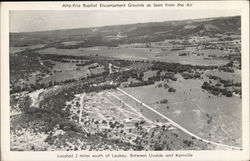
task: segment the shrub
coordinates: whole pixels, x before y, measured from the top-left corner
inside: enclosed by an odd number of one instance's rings
[[[168,89],[168,92],[176,92],[176,89],[175,89],[171,87]]]

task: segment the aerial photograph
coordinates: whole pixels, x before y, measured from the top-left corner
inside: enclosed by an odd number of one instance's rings
[[[30,10],[11,10],[9,14],[9,85],[10,151],[167,151],[190,150],[227,150],[242,151],[242,119],[241,20],[240,10],[157,10],[153,12],[149,10],[63,10],[59,11],[47,10],[34,11]]]

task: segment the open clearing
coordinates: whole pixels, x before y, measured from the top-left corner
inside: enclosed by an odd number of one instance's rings
[[[196,52],[196,54],[191,54],[187,56],[179,56],[179,53],[184,51],[186,52],[190,52],[195,51],[195,47],[190,47],[184,50],[174,51],[163,51],[158,47],[144,48],[122,47],[107,47],[101,46],[99,47],[82,48],[76,49],[65,49],[47,48],[39,51],[40,54],[49,54],[68,55],[79,56],[90,56],[88,55],[95,56],[99,56],[112,57],[121,59],[134,60],[151,60],[169,62],[186,64],[199,65],[222,65],[228,63],[228,61],[227,60],[219,59],[205,60],[204,58],[208,56],[210,54],[215,54],[218,56],[224,56],[229,54],[228,52],[213,49],[207,50],[201,50]],[[197,56],[197,54],[200,54],[203,53],[203,56]]]
[[[77,63],[68,62],[66,63],[51,61],[54,65],[52,69],[53,73],[54,74],[48,75],[42,78],[41,83],[46,83],[52,81],[57,81],[57,82],[69,80],[74,79],[80,79],[91,75],[92,74],[98,74],[104,72],[104,70],[103,66],[99,65],[101,66],[97,65],[96,67],[92,68],[90,68],[96,65],[94,64],[93,64],[82,66],[76,66]],[[74,61],[76,61],[75,59]]]
[[[35,45],[20,47],[10,47],[10,54],[14,54],[25,50],[26,49],[35,49],[44,47],[44,44],[37,44],[39,45]]]
[[[171,82],[170,85],[176,89],[176,93],[169,93],[166,89],[162,88],[156,88],[155,85],[144,86],[142,87],[126,88],[122,89],[130,94],[150,106],[155,108],[159,112],[173,120],[187,129],[192,132],[203,138],[214,141],[220,143],[224,143],[230,145],[234,145],[241,146],[241,117],[241,98],[234,96],[230,98],[222,96],[218,97],[212,95],[205,91],[203,92],[201,88],[202,82],[201,80],[185,80],[180,78],[175,82]],[[165,104],[157,104],[156,102],[163,99],[167,99],[169,103]],[[210,117],[212,118],[210,121]]]
[[[245,71],[242,62],[241,19],[239,15],[230,17],[224,17],[166,22],[129,24],[110,26],[31,32],[10,33],[10,55],[9,59],[10,77],[10,151],[17,151],[149,151],[204,150],[235,150],[242,151],[242,144],[244,140],[242,136],[242,100],[246,95],[242,88],[242,81],[241,70]]]
[[[170,124],[166,119],[162,118],[157,114],[148,109],[143,105],[118,90],[108,90],[96,93],[84,94],[77,95],[77,97],[66,104],[71,104],[72,116],[78,116],[78,121],[84,130],[93,133],[97,130],[101,131],[109,128],[105,122],[109,123],[117,121],[125,126],[122,128],[116,129],[112,129],[111,134],[108,134],[109,137],[115,139],[122,139],[125,141],[133,143],[132,139],[141,138],[141,132],[144,131],[148,133],[143,140],[142,144],[146,144],[143,146],[154,146],[154,141],[159,141],[160,145],[163,141],[167,145],[171,145],[171,149],[181,149],[184,147],[188,146],[188,148],[202,149],[213,148],[223,149],[225,147],[210,145],[198,139],[193,138],[179,129],[172,126]],[[90,126],[87,124],[92,119],[100,121],[99,122],[96,129],[96,125]],[[144,120],[145,122],[139,125],[143,128],[139,131],[135,124]],[[186,145],[185,140],[191,140],[195,146]],[[125,131],[126,135],[120,134],[120,130]],[[164,130],[162,131],[161,127],[165,127],[169,130]],[[78,102],[81,105],[77,106]],[[164,149],[170,147],[166,146]]]

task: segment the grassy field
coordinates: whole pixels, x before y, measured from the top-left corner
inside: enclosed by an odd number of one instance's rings
[[[242,116],[241,55],[240,16],[227,18],[150,23],[143,23],[115,26],[25,33],[10,33],[10,143],[12,151],[115,151],[141,151],[200,150],[231,150],[242,149]]]
[[[185,64],[200,65],[222,65],[227,63],[229,61],[224,60],[220,60],[216,59],[212,60],[205,60],[204,58],[211,54],[214,54],[218,56],[224,56],[228,54],[224,51],[212,49],[208,50],[202,50],[196,51],[194,47],[189,47],[184,50],[180,51],[166,51],[162,53],[158,58],[157,56],[158,60],[159,60],[167,62],[172,62]],[[180,55],[178,54],[184,52],[189,52],[191,53],[187,56],[178,56]],[[196,52],[196,54],[191,54],[192,52]],[[199,56],[198,55],[198,54],[204,54]]]
[[[170,125],[168,121],[163,118],[162,118],[157,114],[146,108],[142,105],[129,97],[126,95],[118,91],[110,91],[107,95],[109,99],[111,98],[115,98],[128,105],[126,107],[130,106],[130,108],[133,108],[136,112],[141,114],[145,118],[148,123],[156,125],[156,127],[150,128],[147,129],[149,135],[146,135],[143,139],[142,144],[146,143],[145,144],[146,148],[148,146],[153,147],[155,143],[156,142],[153,142],[158,140],[158,144],[164,144],[164,148],[165,150],[178,149],[200,149],[211,149],[218,148],[220,147],[215,147],[212,145],[208,145],[205,143],[195,139],[191,138],[190,136],[183,132],[178,129],[173,128],[168,130],[162,130],[161,126],[171,127],[168,125]],[[188,140],[192,142],[192,146],[187,146],[184,141],[184,140]],[[116,100],[112,99],[112,102]]]
[[[77,45],[78,43],[82,43],[82,41],[66,41],[64,42],[60,43],[67,46],[68,45]]]
[[[104,70],[103,66],[97,66],[99,67],[89,69],[92,65],[93,64],[82,66],[76,66],[76,63],[69,62],[65,63],[53,61],[50,61],[54,64],[53,69],[53,74],[43,78],[43,79],[39,82],[44,83],[51,81],[63,81],[71,79],[78,79],[89,76],[92,74],[96,74],[104,72]],[[74,61],[76,61],[75,59]]]
[[[241,82],[241,70],[235,70],[234,73],[232,73],[221,71],[216,70],[214,71],[208,71],[210,70],[204,72],[204,74],[208,75],[212,75],[217,76],[225,80],[233,80],[235,82]]]
[[[197,56],[193,54],[191,54],[187,56],[179,56],[179,53],[184,51],[163,51],[158,47],[143,48],[125,47],[105,47],[101,46],[99,47],[84,48],[74,49],[62,49],[50,48],[44,49],[39,51],[39,53],[44,54],[49,54],[70,55],[68,54],[77,56],[84,55],[100,56],[113,57],[122,59],[133,60],[152,60],[170,62],[186,64],[199,65],[222,65],[228,63],[228,61],[219,59],[207,60],[203,59],[206,57],[210,54],[217,54],[217,56],[224,56],[228,54],[224,51],[218,50],[201,50],[196,53],[202,53],[205,55],[201,56]],[[190,52],[195,51],[195,48],[191,47],[185,49],[185,52]]]
[[[26,49],[34,49],[44,47],[44,44],[40,44],[36,45],[22,47],[10,47],[10,48],[9,51],[10,49],[10,54],[14,54],[22,51]]]
[[[112,130],[108,136],[113,139],[116,138],[131,141],[137,137],[142,138],[141,143],[143,147],[151,149],[156,147],[156,143],[161,144],[162,148],[166,150],[183,149],[212,149],[216,148],[212,145],[209,145],[201,141],[192,138],[178,129],[173,128],[166,130],[162,127],[163,125],[168,128],[171,127],[167,120],[159,118],[158,115],[147,109],[129,97],[120,92],[116,90],[107,90],[100,92],[96,93],[84,94],[84,104],[83,108],[84,114],[82,117],[82,124],[87,121],[92,119],[97,120],[101,120],[98,122],[103,122],[102,119],[108,122],[115,122],[117,121],[125,125],[123,128],[112,129]],[[142,129],[140,130],[136,128],[135,123],[142,121],[143,119],[146,123],[141,124]],[[93,133],[93,129],[97,130],[96,128],[83,126],[85,130]],[[108,126],[104,124],[99,124],[99,128],[108,128]],[[116,135],[122,130],[126,133],[124,136],[120,134]],[[186,144],[185,140],[193,143],[189,145]],[[140,136],[144,132],[145,137]],[[68,104],[73,105],[75,101]],[[87,117],[85,113],[89,113]]]
[[[170,82],[169,85],[175,88],[177,92],[169,92],[163,88],[158,88],[153,85],[131,88],[124,88],[125,91],[134,96],[143,102],[159,111],[185,128],[201,137],[209,139],[214,141],[236,146],[241,146],[241,98],[234,96],[229,98],[224,96],[219,97],[212,95],[205,91],[200,88],[203,82],[202,80],[185,80],[178,76],[178,80],[175,82]],[[159,104],[156,102],[163,99],[167,99],[169,103],[165,104]]]
[[[84,77],[85,77],[91,72],[86,71],[88,70],[82,71],[78,71],[68,70],[70,71],[65,71],[56,73],[50,76],[44,78],[39,82],[44,83],[52,81],[63,81],[71,79],[78,79]]]
[[[149,49],[135,48],[126,48],[118,47],[114,48],[110,47],[104,47],[100,46],[102,47],[81,48],[77,49],[62,49],[50,48],[44,49],[39,51],[39,53],[44,54],[52,54],[69,55],[70,52],[70,55],[80,56],[83,55],[91,55],[93,56],[97,55],[101,56],[114,57],[124,59],[147,59],[151,57],[151,53],[150,53]],[[155,49],[159,52],[161,51],[159,49]]]
[[[139,145],[143,150],[155,150],[160,148],[162,150],[179,150],[183,149],[187,150],[204,150],[217,149],[214,145],[208,144],[193,138],[180,130],[172,127],[166,120],[161,120],[149,110],[144,108],[129,97],[116,90],[106,90],[98,92],[76,94],[71,100],[66,101],[65,107],[61,110],[65,111],[68,107],[70,114],[68,119],[79,125],[84,132],[80,133],[73,132],[66,129],[55,129],[51,131],[52,135],[45,132],[47,123],[41,118],[37,118],[37,116],[28,114],[24,116],[26,114],[21,114],[11,117],[11,150],[19,151],[22,150],[37,150],[41,151],[50,150],[65,150],[63,151],[69,150],[73,151],[80,150],[90,150],[93,148],[97,150],[113,149],[120,150],[129,150],[137,148],[137,150]],[[50,94],[55,94],[62,89],[58,86],[57,88],[42,92],[40,97],[49,97]],[[111,148],[109,145],[116,146]]]

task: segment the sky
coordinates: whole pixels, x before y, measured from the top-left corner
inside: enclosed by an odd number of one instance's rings
[[[139,23],[148,22],[157,22],[175,20],[193,19],[215,17],[223,17],[240,15],[240,12],[236,10],[232,10],[228,9],[229,10],[109,10],[95,11],[91,10],[65,11],[45,11],[10,11],[10,32],[25,32],[42,31],[64,29],[79,28],[92,27],[112,25],[125,24]]]

